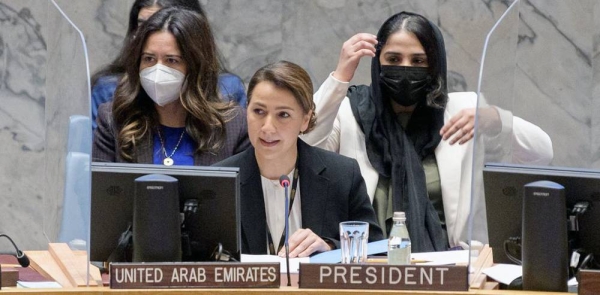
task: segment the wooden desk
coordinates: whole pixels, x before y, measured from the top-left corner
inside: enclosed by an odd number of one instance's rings
[[[107,287],[91,287],[89,288],[61,289],[27,289],[3,288],[0,292],[1,295],[15,294],[13,295],[27,294],[64,295],[64,294],[77,295],[99,294],[124,295],[149,294],[161,295],[216,294],[228,295],[257,294],[291,294],[295,295],[310,294],[327,294],[331,295],[342,294],[367,294],[371,295],[384,294],[420,294],[443,295],[527,295],[554,294],[570,294],[566,293],[519,291],[495,290],[475,290],[467,292],[451,292],[429,291],[420,292],[416,291],[394,291],[372,290],[335,290],[313,289],[301,289],[294,287],[282,287],[278,289],[158,289],[136,290],[112,290]]]
[[[1,288],[0,295],[16,294],[29,294],[62,295],[66,294],[73,295],[85,295],[100,294],[123,295],[153,294],[162,295],[215,294],[228,295],[257,294],[287,294],[302,295],[325,294],[332,295],[343,294],[347,295],[362,294],[376,295],[381,294],[410,294],[453,295],[529,295],[552,294],[573,294],[571,293],[541,292],[473,289],[469,292],[443,291],[422,291],[370,290],[341,290],[319,289],[300,289],[297,287],[281,287],[277,289],[155,289],[133,290],[111,289],[107,287],[87,287],[73,288],[51,289],[24,289],[13,287]],[[282,275],[282,285],[286,283],[285,276]],[[8,262],[16,262],[13,256]],[[0,262],[2,259],[2,255],[0,255]]]

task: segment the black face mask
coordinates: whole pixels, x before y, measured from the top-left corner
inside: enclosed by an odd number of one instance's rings
[[[403,106],[410,106],[414,105],[425,98],[431,81],[432,79],[426,67],[387,66],[382,65],[380,75],[380,86],[384,97],[388,97],[392,99],[397,103]]]

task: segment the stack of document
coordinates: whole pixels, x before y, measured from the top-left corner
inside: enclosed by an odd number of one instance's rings
[[[414,264],[423,265],[468,265],[469,255],[469,250],[457,250],[455,251],[427,252],[421,253],[416,253],[410,254]],[[300,263],[341,263],[341,250],[337,249],[317,254],[311,257],[299,258],[290,258],[290,273],[298,273]],[[254,263],[279,262],[281,266],[281,272],[286,272],[286,259],[275,255],[253,255],[241,254],[241,261],[245,263]],[[375,255],[387,252],[387,239],[369,243],[367,247],[367,255]]]

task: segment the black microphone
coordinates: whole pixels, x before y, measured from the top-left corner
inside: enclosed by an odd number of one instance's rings
[[[0,237],[4,237],[8,239],[13,245],[16,251],[16,257],[19,263],[22,267],[28,267],[30,263],[29,259],[25,254],[25,253],[18,249],[17,245],[14,242],[8,235],[4,234],[0,234]]]
[[[286,175],[282,175],[279,179],[280,185],[284,187],[285,207],[285,230],[284,228],[285,238],[284,244],[286,255],[286,263],[287,279],[288,283],[287,286],[291,286],[290,272],[289,267],[289,245],[288,241],[289,231],[289,213],[288,188],[290,184],[290,178]]]
[[[286,175],[281,175],[279,179],[280,185],[285,188],[289,187],[290,183],[290,180],[288,176]],[[286,195],[287,197],[287,194]]]

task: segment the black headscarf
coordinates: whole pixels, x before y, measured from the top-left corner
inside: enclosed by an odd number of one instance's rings
[[[439,132],[444,123],[443,118],[445,103],[447,99],[446,72],[446,53],[442,35],[437,26],[423,18],[434,32],[436,48],[425,48],[428,59],[430,73],[441,89],[441,98],[437,107],[430,107],[425,97],[418,103],[405,130],[398,121],[392,109],[390,98],[382,97],[380,86],[380,63],[379,59],[383,45],[382,42],[386,42],[390,32],[382,29],[390,22],[406,17],[421,16],[412,13],[402,12],[387,20],[378,33],[378,39],[380,43],[377,47],[376,55],[372,60],[371,74],[372,82],[371,86],[352,86],[348,91],[351,107],[358,124],[365,135],[367,153],[370,162],[380,175],[391,179],[393,198],[393,211],[405,211],[413,252],[422,252],[446,250],[448,242],[444,235],[439,217],[428,196],[424,171],[421,160],[432,154],[441,140]],[[392,224],[389,219],[386,224]],[[433,92],[433,88],[427,93]]]

